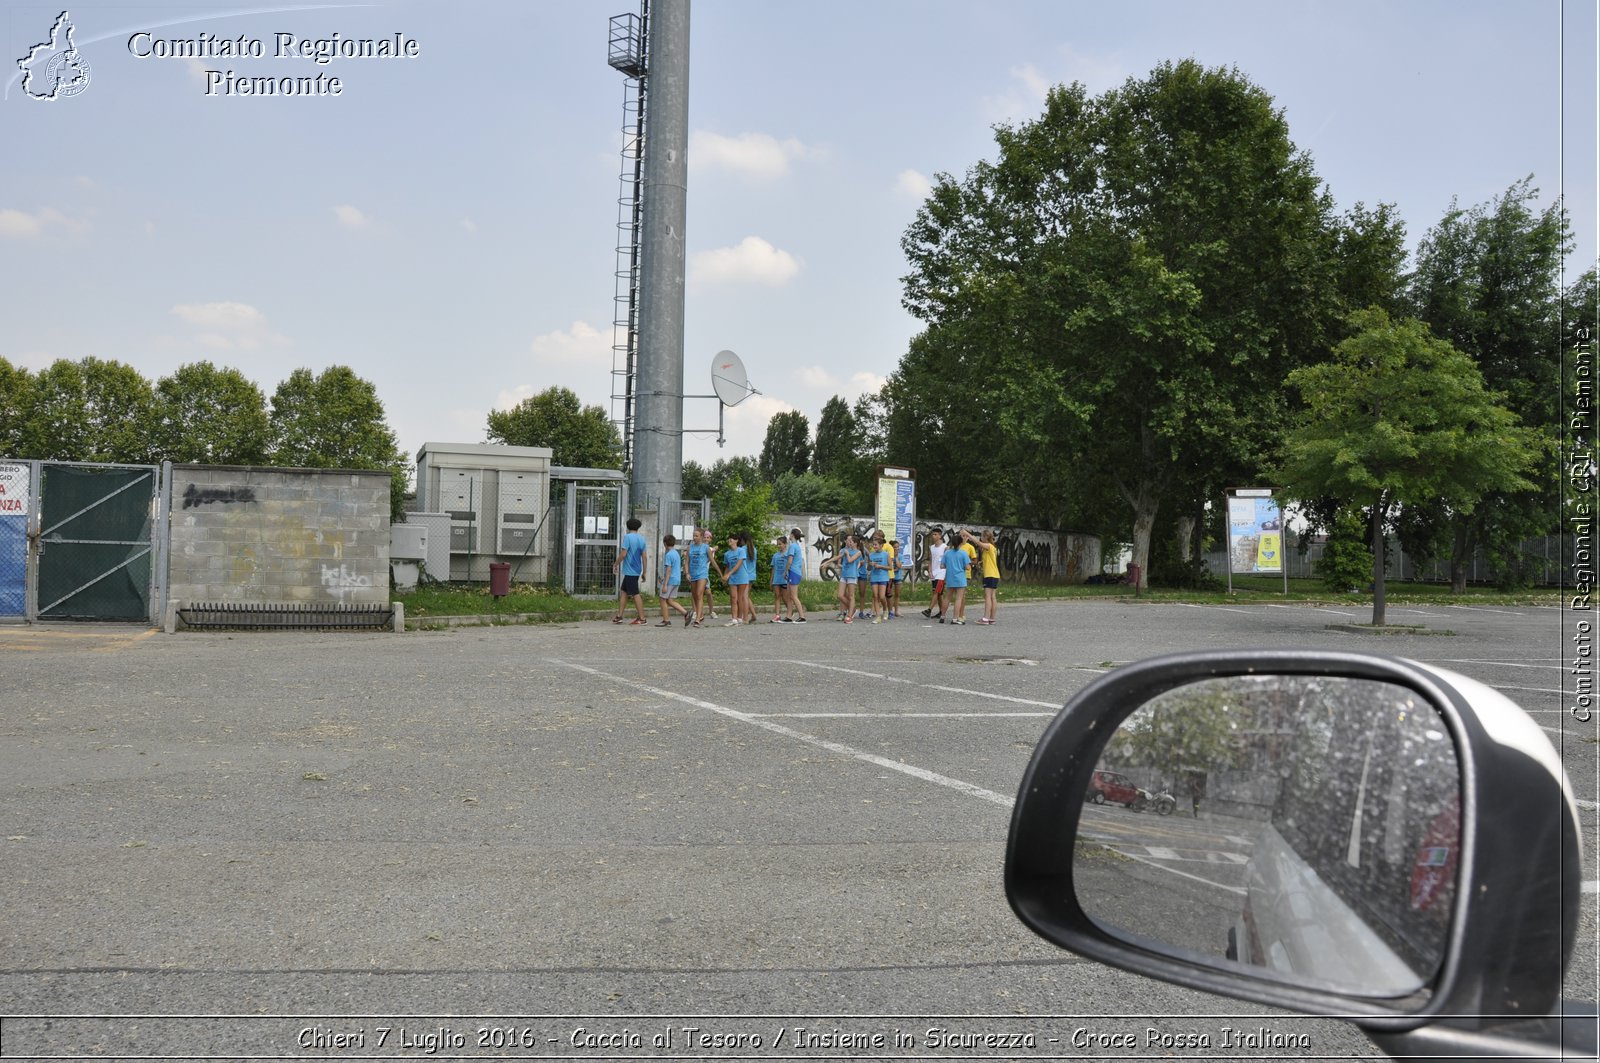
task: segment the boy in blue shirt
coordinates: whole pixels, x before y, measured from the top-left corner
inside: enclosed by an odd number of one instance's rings
[[[612,623],[622,624],[628,597],[634,598],[637,614],[636,619],[632,621],[632,626],[646,625],[643,609],[643,599],[640,585],[643,578],[648,544],[639,532],[642,522],[637,518],[629,518],[626,524],[627,532],[622,539],[617,557],[613,567],[615,574],[619,569],[622,578],[617,610]]]
[[[691,614],[677,602],[681,580],[681,557],[676,548],[676,538],[669,534],[663,537],[663,552],[661,562],[662,578],[659,592],[660,596],[661,620],[657,626],[670,626],[669,607],[683,615],[686,627],[691,619]]]

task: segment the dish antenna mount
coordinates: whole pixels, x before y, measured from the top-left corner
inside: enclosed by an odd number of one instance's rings
[[[724,412],[726,408],[737,405],[759,392],[749,382],[748,375],[740,357],[732,350],[721,350],[713,357],[711,365],[711,378],[714,395],[704,396],[684,396],[688,398],[717,398],[719,405],[719,421],[717,431],[717,440],[719,447],[725,445],[724,430]]]

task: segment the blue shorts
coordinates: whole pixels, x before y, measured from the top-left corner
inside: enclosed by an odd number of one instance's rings
[[[787,575],[787,582],[789,586],[797,586],[802,582],[803,576],[800,572],[791,571]]]

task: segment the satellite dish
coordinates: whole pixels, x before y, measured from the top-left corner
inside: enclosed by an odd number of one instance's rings
[[[740,357],[732,350],[721,350],[713,357],[711,373],[713,388],[720,402],[727,406],[735,406],[757,392],[749,383],[747,373]]]

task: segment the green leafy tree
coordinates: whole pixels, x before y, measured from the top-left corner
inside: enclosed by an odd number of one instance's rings
[[[0,356],[0,457],[22,457],[25,420],[29,403],[33,377],[26,368],[14,365]]]
[[[842,513],[865,512],[867,507],[859,505],[859,493],[831,478],[811,473],[796,474],[786,471],[780,475],[772,490],[772,502],[777,510],[784,513]]]
[[[506,445],[550,447],[553,465],[586,468],[621,469],[623,448],[620,432],[602,407],[596,405],[582,406],[576,393],[564,387],[552,387],[521,402],[510,410],[498,410],[489,412],[487,435],[489,441]]]
[[[1456,511],[1469,512],[1490,492],[1523,490],[1544,445],[1537,432],[1520,427],[1517,418],[1487,389],[1472,359],[1429,333],[1427,326],[1413,319],[1394,320],[1377,308],[1353,315],[1354,335],[1340,344],[1329,362],[1294,370],[1288,380],[1302,394],[1307,407],[1290,437],[1279,479],[1289,496],[1310,499],[1332,496],[1370,509],[1374,592],[1373,625],[1385,623],[1384,536],[1394,508],[1442,501]]]
[[[1242,736],[1257,715],[1241,704],[1242,698],[1215,684],[1204,682],[1171,690],[1134,715],[1121,727],[1109,752],[1132,763],[1148,766],[1170,782],[1233,768],[1242,749]]]
[[[251,465],[262,464],[268,457],[272,436],[265,398],[260,388],[236,369],[219,369],[207,361],[185,365],[157,382],[154,427],[155,452],[162,458],[176,462]]]
[[[807,418],[798,411],[783,411],[770,418],[758,464],[763,476],[770,482],[774,483],[783,472],[804,473],[809,471],[811,455],[810,428]]]
[[[1338,300],[1331,208],[1307,156],[1296,150],[1272,98],[1237,72],[1182,61],[1091,100],[1081,86],[1051,89],[1039,120],[997,130],[998,162],[978,164],[963,183],[942,176],[902,242],[913,271],[905,279],[906,308],[928,323],[928,365],[913,393],[921,400],[940,386],[980,413],[981,425],[962,441],[979,480],[1050,494],[1028,500],[1028,511],[1069,517],[1084,511],[1083,501],[1115,494],[1131,527],[1134,561],[1146,570],[1157,513],[1173,491],[1215,494],[1225,481],[1256,473],[1277,451],[1289,411],[1281,385],[1287,371],[1326,350]],[[903,431],[946,432],[938,417],[911,411]],[[911,402],[901,394],[894,416],[903,416]]]
[[[1454,205],[1420,243],[1410,289],[1411,312],[1429,325],[1433,332],[1473,358],[1488,388],[1504,395],[1504,404],[1553,448],[1559,436],[1557,405],[1561,356],[1559,275],[1562,256],[1571,243],[1568,225],[1559,203],[1537,209],[1538,191],[1527,177],[1490,202],[1466,210]],[[1498,582],[1511,585],[1524,578],[1517,546],[1523,539],[1552,532],[1558,526],[1559,473],[1552,461],[1530,472],[1528,489],[1495,493],[1469,513],[1439,500],[1421,507],[1408,523],[1404,542],[1409,552],[1448,556],[1453,589],[1463,591],[1473,556],[1481,547]]]
[[[772,543],[778,531],[777,512],[772,502],[771,485],[758,480],[748,482],[730,477],[713,498],[711,525],[713,551],[719,559],[730,535],[742,532],[750,534],[757,552],[757,577],[755,587],[763,589],[770,584]]]
[[[811,463],[812,470],[820,475],[838,478],[846,477],[858,471],[860,445],[856,423],[849,406],[841,397],[836,395],[825,404],[817,422],[815,445]]]
[[[281,466],[315,468],[391,469],[404,464],[374,386],[344,366],[334,366],[315,376],[309,369],[297,369],[278,386],[272,398],[270,418],[273,434],[271,461]]]
[[[1329,525],[1323,555],[1317,560],[1316,571],[1326,587],[1337,594],[1359,590],[1372,579],[1374,561],[1366,530],[1368,523],[1359,507],[1347,506],[1338,510]]]
[[[20,448],[24,457],[47,460],[149,464],[156,458],[151,442],[156,394],[147,380],[135,369],[119,362],[88,357],[78,361],[59,360],[36,375],[25,392]]]

